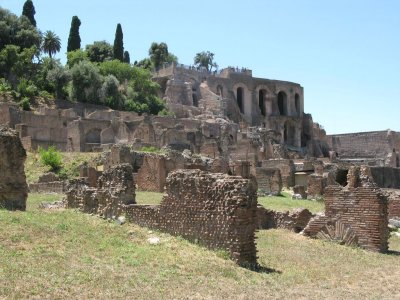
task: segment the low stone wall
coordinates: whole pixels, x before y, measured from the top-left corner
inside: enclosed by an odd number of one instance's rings
[[[307,209],[298,208],[292,211],[279,212],[259,206],[257,207],[258,229],[271,229],[278,228],[287,229],[293,231],[297,233],[302,231],[307,225],[310,220],[313,216],[311,212]]]
[[[62,193],[66,192],[67,188],[67,182],[65,181],[56,181],[52,182],[34,183],[29,184],[29,192],[32,193]]]
[[[383,195],[379,189],[373,186],[361,186],[354,188],[344,188],[340,186],[328,186],[325,191],[325,215],[316,217],[312,219],[303,232],[306,236],[324,238],[338,242],[347,245],[357,245],[365,249],[382,252],[386,252],[388,248],[388,221],[387,198]]]
[[[85,213],[97,214],[105,218],[114,218],[124,214],[124,205],[135,204],[135,186],[133,180],[133,176],[132,167],[128,164],[121,164],[113,167],[103,173],[98,180],[97,187],[90,187],[85,178],[81,178],[70,181],[70,182],[67,188],[66,196],[67,208],[76,208]]]
[[[282,187],[282,181],[281,174],[279,169],[265,168],[256,168],[256,177],[258,185],[258,189],[261,190],[264,194],[268,194],[277,195],[281,193]]]
[[[24,170],[24,164],[26,157],[26,153],[18,136],[15,131],[7,127],[0,126],[0,208],[5,208],[9,210],[26,210],[26,203],[28,192],[28,187]]]
[[[166,182],[166,193],[160,205],[156,206],[130,205],[126,206],[126,215],[128,220],[139,225],[161,230],[174,235],[178,235],[190,240],[195,241],[211,249],[226,249],[234,260],[240,265],[255,266],[257,261],[255,237],[256,225],[256,211],[257,203],[256,188],[251,180],[241,178],[218,173],[208,173],[198,170],[177,170],[170,173]]]

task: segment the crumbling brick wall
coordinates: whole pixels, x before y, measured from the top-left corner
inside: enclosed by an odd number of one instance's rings
[[[241,265],[255,265],[257,257],[255,240],[257,199],[255,186],[253,181],[235,176],[217,173],[209,173],[198,170],[176,170],[169,174],[166,184],[166,193],[161,204],[157,206],[150,206],[132,205],[126,206],[127,219],[139,225],[161,230],[172,234],[182,236],[192,241],[196,241],[212,249],[226,249],[234,260]]]
[[[303,208],[296,209],[290,212],[289,211],[281,212],[276,211],[272,210],[271,210],[261,206],[257,207],[258,229],[269,229],[278,228],[287,229],[293,231],[297,233],[303,230],[307,225],[310,220],[313,216],[311,212],[307,209],[301,209]]]
[[[323,195],[325,191],[325,189],[327,185],[327,178],[316,174],[312,174],[308,176],[308,180],[307,193],[308,197],[313,198]]]
[[[80,178],[70,181],[66,194],[67,208],[77,208],[83,212],[97,214],[105,218],[112,218],[120,216],[124,213],[124,209],[123,205],[135,204],[135,185],[133,179],[132,167],[128,164],[122,164],[112,167],[103,173],[98,180],[97,187],[90,187],[85,178]]]
[[[28,187],[24,170],[24,164],[26,157],[26,153],[16,132],[13,130],[7,127],[0,126],[0,207],[10,210],[26,210],[26,201],[28,193]]]
[[[386,189],[384,191],[385,194],[388,198],[388,219],[399,218],[400,218],[400,190]]]
[[[166,166],[166,160],[165,156],[156,154],[146,154],[143,158],[143,163],[137,174],[137,183],[140,190],[146,191],[163,192],[167,175]]]
[[[328,186],[325,190],[325,215],[314,217],[304,230],[304,234],[313,237],[329,238],[342,244],[351,245],[356,245],[369,250],[382,252],[386,252],[388,248],[388,223],[387,198],[382,194],[380,190],[373,186],[361,186],[354,188],[344,188],[340,186]]]
[[[285,159],[272,159],[270,160],[263,160],[262,163],[262,167],[265,168],[277,168],[280,170],[282,179],[282,183],[284,187],[291,187],[295,185],[295,166],[293,160]]]

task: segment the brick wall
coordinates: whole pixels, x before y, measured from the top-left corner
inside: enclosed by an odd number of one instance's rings
[[[388,248],[388,206],[387,199],[380,190],[375,187],[362,186],[355,188],[344,188],[340,186],[328,186],[325,190],[325,216],[318,216],[311,221],[303,231],[305,235],[316,237],[327,238],[346,245],[357,245],[365,249],[382,252],[386,252]]]
[[[295,166],[293,160],[285,159],[273,159],[269,160],[266,160],[262,161],[262,167],[265,168],[275,168],[279,169],[281,173],[282,181],[283,186],[287,187],[291,187],[295,185]]]
[[[166,166],[166,160],[165,156],[154,154],[146,154],[143,158],[143,163],[137,174],[137,183],[140,190],[146,191],[163,192],[167,175]]]
[[[308,176],[307,185],[308,183],[307,189],[307,193],[308,197],[313,198],[323,195],[325,191],[325,189],[327,185],[327,178],[314,174],[312,174]]]
[[[29,192],[32,193],[64,193],[66,190],[67,183],[64,181],[54,181],[54,182],[34,183],[29,184]]]
[[[258,208],[257,206],[258,229],[264,229],[281,228],[290,230],[298,233],[305,228],[312,217],[312,213],[307,209],[301,209],[303,208],[296,209],[290,212],[289,211],[281,212],[276,211],[272,210],[259,206]]]
[[[391,219],[396,218],[400,218],[400,190],[384,189],[385,196],[386,195],[388,198],[388,218]]]
[[[218,173],[208,173],[198,170],[176,170],[169,174],[166,184],[166,193],[160,206],[126,205],[127,219],[142,226],[161,230],[176,235],[182,236],[192,241],[196,241],[211,249],[226,249],[234,260],[241,265],[248,265],[252,266],[256,264],[256,247],[255,240],[257,199],[255,186],[250,180]]]

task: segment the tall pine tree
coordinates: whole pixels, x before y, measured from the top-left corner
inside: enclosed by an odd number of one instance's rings
[[[24,4],[23,6],[23,10],[22,15],[26,16],[29,20],[32,25],[36,27],[36,21],[34,17],[35,13],[35,9],[32,1],[31,0],[27,0]]]
[[[67,51],[68,52],[74,51],[80,49],[81,45],[81,41],[79,32],[79,28],[81,24],[81,23],[80,19],[76,16],[73,16],[72,18],[70,31],[68,40]]]
[[[122,28],[120,24],[118,22],[116,30],[114,43],[113,50],[114,59],[117,59],[123,62],[124,58],[123,36]]]

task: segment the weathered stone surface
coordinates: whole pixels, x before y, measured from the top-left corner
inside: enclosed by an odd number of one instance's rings
[[[261,206],[257,206],[258,229],[265,229],[280,228],[287,229],[293,231],[297,233],[303,230],[307,225],[310,220],[313,216],[311,212],[307,209],[298,208],[292,211],[280,212],[268,209]]]
[[[26,157],[26,153],[16,132],[8,127],[0,126],[0,208],[5,208],[9,210],[26,210],[26,201],[28,193],[28,187],[24,170],[24,164]]]
[[[98,180],[97,187],[90,187],[85,178],[81,178],[70,181],[66,194],[67,208],[76,208],[86,213],[97,214],[105,218],[117,218],[123,214],[123,205],[135,204],[135,185],[133,179],[132,167],[128,164],[122,164],[112,167],[103,173]]]
[[[257,199],[256,188],[251,180],[241,178],[218,173],[209,173],[198,170],[176,170],[169,174],[166,183],[166,192],[160,206],[138,205],[130,205],[126,206],[127,219],[142,226],[161,230],[176,235],[182,236],[192,241],[196,241],[212,249],[226,249],[237,263],[244,265],[254,266],[257,259],[255,241]]]
[[[265,195],[278,195],[281,193],[282,187],[282,179],[280,170],[276,168],[256,168],[256,177],[258,185],[259,193],[261,193]]]
[[[41,175],[38,180],[38,183],[46,183],[51,182],[60,181],[60,180],[59,176],[52,172],[48,172]]]

